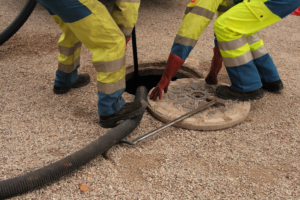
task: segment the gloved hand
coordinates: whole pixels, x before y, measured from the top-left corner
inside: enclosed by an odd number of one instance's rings
[[[160,81],[156,87],[152,92],[149,98],[154,100],[152,101],[156,101],[158,95],[161,100],[162,92],[163,89],[166,94],[168,90],[168,86],[171,80],[176,74],[183,64],[185,62],[181,58],[171,53],[170,53],[163,75]]]
[[[214,51],[214,55],[212,59],[210,71],[205,80],[207,84],[218,84],[217,76],[222,66],[222,62],[223,60],[218,46],[217,46],[212,50]]]
[[[127,38],[126,39],[126,47],[131,38],[131,36]]]

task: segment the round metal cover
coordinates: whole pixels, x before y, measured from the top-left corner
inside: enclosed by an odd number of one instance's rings
[[[206,84],[204,79],[185,78],[172,81],[169,85],[168,91],[166,95],[163,91],[162,99],[154,101],[150,100],[150,95],[153,89],[148,94],[149,109],[150,113],[163,122],[170,122],[181,116],[206,103],[206,98],[209,97],[215,96],[215,92],[217,85],[210,85]],[[250,111],[251,105],[249,101],[238,101],[226,100],[220,99],[225,105],[225,107],[216,104],[205,110],[198,113],[173,125],[178,127],[195,130],[215,130],[227,128],[242,122],[246,119]]]

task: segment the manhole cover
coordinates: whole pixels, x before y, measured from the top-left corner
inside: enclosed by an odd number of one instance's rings
[[[155,117],[164,122],[169,122],[206,103],[206,97],[215,96],[215,90],[217,86],[209,85],[206,84],[204,79],[185,78],[183,79],[178,79],[170,83],[167,95],[164,92],[161,100],[154,101],[150,100],[150,95],[153,89],[148,93],[149,110]],[[244,102],[238,101],[224,100],[220,99],[224,102],[225,106],[214,105],[182,121],[173,125],[178,127],[195,130],[215,130],[227,128],[242,122],[246,119],[250,111],[250,102],[246,101]]]

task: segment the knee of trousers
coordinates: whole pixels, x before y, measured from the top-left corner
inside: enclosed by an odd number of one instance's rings
[[[219,35],[222,34],[226,27],[227,29],[227,27],[222,21],[222,17],[220,17],[215,21],[214,26],[214,28],[215,34],[218,40]]]

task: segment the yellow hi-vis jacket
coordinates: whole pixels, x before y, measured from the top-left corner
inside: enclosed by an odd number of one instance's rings
[[[179,29],[175,38],[171,53],[177,55],[183,60],[187,58],[189,54],[196,44],[200,36],[212,19],[215,13],[217,12],[219,16],[230,8],[236,4],[231,0],[191,0],[187,6],[183,19],[182,23]]]

